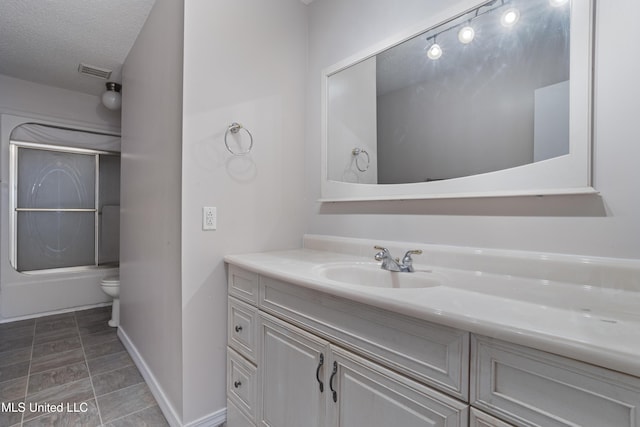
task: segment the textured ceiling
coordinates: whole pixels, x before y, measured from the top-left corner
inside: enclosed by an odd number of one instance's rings
[[[105,80],[78,74],[79,63],[114,70],[110,81],[120,82],[122,66],[153,5],[156,0],[0,0],[0,74],[90,94],[100,94],[105,89]]]

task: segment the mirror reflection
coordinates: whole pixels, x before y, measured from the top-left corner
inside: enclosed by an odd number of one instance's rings
[[[570,0],[492,0],[396,46],[329,76],[327,90],[327,179],[335,181],[372,184],[393,184],[438,181],[507,169],[569,154],[569,64]]]

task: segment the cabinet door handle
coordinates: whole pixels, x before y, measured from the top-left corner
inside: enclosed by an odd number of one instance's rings
[[[331,378],[330,376],[329,386],[332,393],[333,401],[337,403],[337,392],[333,387],[333,380],[337,373],[338,364],[335,360],[333,363],[333,368]]]
[[[242,384],[241,381],[235,381],[234,384],[234,386],[236,389],[241,387]]]
[[[319,384],[319,388],[321,393],[323,392],[324,387],[323,383],[319,377],[319,374],[320,370],[324,363],[324,356],[322,353],[320,354],[319,363],[316,370],[316,378]]]
[[[243,330],[243,327],[239,325],[238,325],[234,327],[235,331],[235,332],[239,333],[240,332]]]

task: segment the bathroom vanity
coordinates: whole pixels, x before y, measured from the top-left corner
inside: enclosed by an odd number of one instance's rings
[[[228,256],[228,357],[227,372],[228,426],[298,427],[303,426],[535,426],[636,426],[640,421],[640,331],[637,312],[640,302],[640,266],[634,261],[597,259],[421,245],[416,248],[384,242],[305,235],[305,249]],[[402,249],[422,249],[424,254],[416,258],[416,273],[393,273],[381,270],[373,260],[373,245],[381,243],[399,256]]]

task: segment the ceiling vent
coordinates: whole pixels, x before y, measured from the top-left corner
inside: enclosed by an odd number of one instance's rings
[[[112,70],[105,69],[81,63],[78,68],[79,73],[86,75],[103,79],[109,79],[112,73]]]

